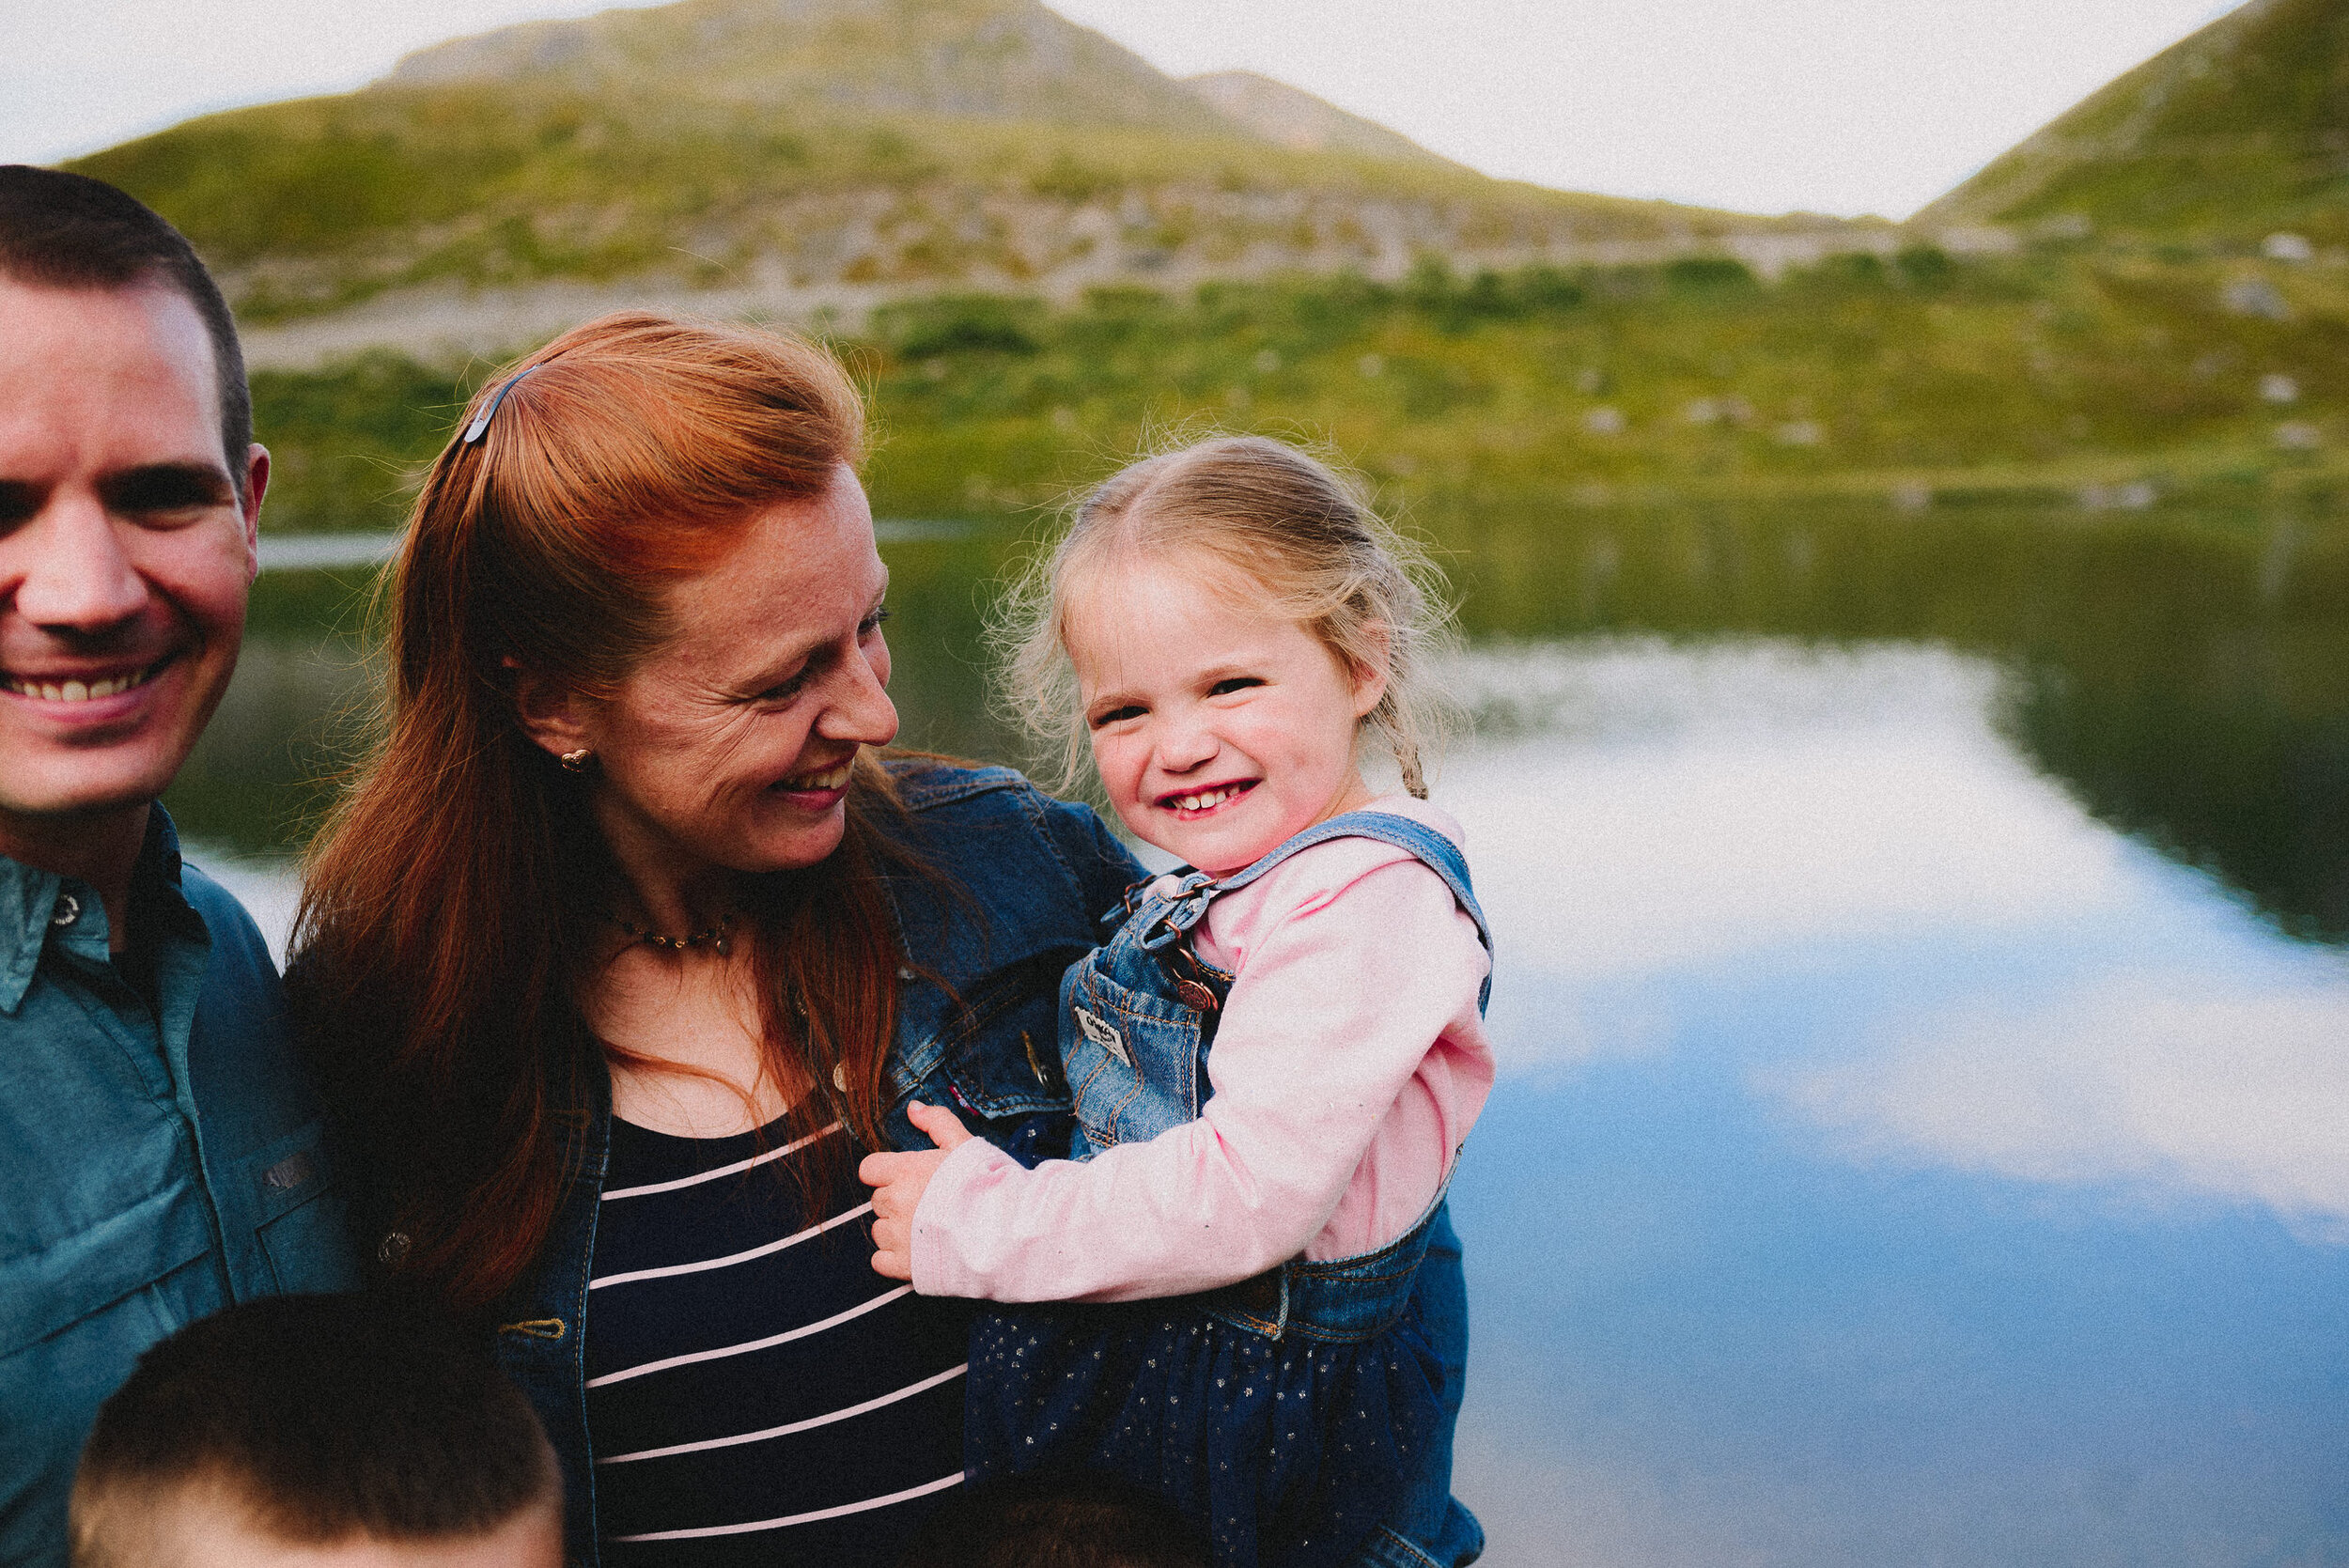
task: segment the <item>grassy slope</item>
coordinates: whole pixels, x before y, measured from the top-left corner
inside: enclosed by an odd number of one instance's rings
[[[2030,225],[2077,216],[2090,220],[2100,233],[2194,241],[2251,242],[2276,230],[2295,230],[2326,243],[2349,242],[2349,4],[2341,0],[2254,0],[2108,85],[1920,215],[1921,223],[1994,222]]]
[[[1655,203],[1567,194],[1484,178],[1358,121],[1413,156],[1285,150],[1111,41],[1028,0],[684,0],[675,5],[512,28],[425,50],[368,90],[215,114],[80,160],[70,166],[131,191],[176,222],[222,271],[240,312],[256,321],[334,311],[403,285],[508,286],[543,280],[639,278],[692,287],[780,266],[797,284],[1017,284],[1084,256],[1096,242],[1185,256],[1213,265],[1266,243],[1320,269],[1363,235],[1359,211],[1414,205],[1423,242],[1440,248],[1545,236],[1638,241],[1783,226],[1780,221]]]
[[[2150,478],[2164,491],[2324,487],[2333,472],[2323,454],[2279,451],[2276,429],[2291,423],[2324,442],[2349,441],[2349,282],[2331,269],[2267,267],[2269,284],[2295,313],[2290,321],[2229,314],[2220,300],[2236,267],[2077,256],[1969,264],[1918,251],[1890,268],[1854,257],[1765,287],[1729,262],[1460,279],[1431,270],[1398,290],[1344,278],[1210,287],[1185,301],[1137,291],[1102,292],[1069,313],[1003,299],[949,297],[880,312],[868,339],[842,344],[871,386],[882,442],[870,474],[877,506],[887,516],[981,517],[1019,515],[1095,475],[1154,432],[1205,422],[1326,440],[1430,520],[1485,510],[1653,494],[1872,493],[1921,483],[1944,492],[2044,490],[2068,500],[2082,486]],[[274,527],[390,526],[401,506],[402,475],[442,442],[466,390],[455,378],[384,354],[320,374],[256,377],[259,429],[282,457]],[[2282,375],[2296,384],[2290,407],[2264,399],[2262,380]]]
[[[2306,304],[2291,324],[2226,315],[2212,269],[2061,259],[1968,267],[1921,251],[1890,269],[1856,257],[1764,287],[1725,263],[1441,283],[1431,275],[1397,293],[1339,283],[1208,289],[1191,306],[1118,296],[1027,329],[1037,351],[927,352],[918,309],[881,318],[894,352],[876,357],[878,404],[890,438],[874,469],[877,492],[911,513],[1008,509],[1046,500],[1069,481],[1077,454],[1129,451],[1149,427],[1197,419],[1323,436],[1408,500],[1448,510],[1537,497],[1876,489],[1917,476],[1947,486],[2035,481],[2060,489],[2151,473],[2170,483],[2270,468],[2274,429],[2285,418],[2316,428],[2349,397],[2349,291],[2339,279],[2302,273],[2284,280]],[[2291,376],[2301,397],[2288,411],[2261,399],[2261,379]]]
[[[791,120],[727,106],[444,85],[281,103],[210,116],[75,162],[71,167],[129,190],[175,221],[224,272],[241,313],[255,321],[338,309],[392,287],[444,279],[472,286],[665,273],[698,283],[806,241],[779,209],[794,199],[880,197],[880,226],[921,225],[929,242],[896,254],[943,281],[982,266],[1016,277],[1025,269],[1018,234],[963,221],[973,201],[992,195],[1132,215],[1182,241],[1201,224],[1229,227],[1233,246],[1281,233],[1203,212],[1194,194],[1326,194],[1349,202],[1426,202],[1457,215],[1467,235],[1540,228],[1629,241],[1773,226],[1770,221],[1657,203],[1543,191],[1436,165],[1290,151],[1237,137],[1194,141],[1142,130],[917,118]]]

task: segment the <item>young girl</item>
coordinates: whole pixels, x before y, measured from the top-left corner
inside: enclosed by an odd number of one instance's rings
[[[1423,663],[1442,622],[1390,533],[1343,479],[1291,446],[1228,437],[1135,463],[1096,489],[1028,591],[1012,667],[1029,716],[1067,744],[1071,771],[1087,745],[1110,800],[1132,832],[1196,868],[1138,886],[1109,916],[1116,933],[1064,977],[1060,1062],[1076,1108],[1072,1157],[1025,1168],[937,1107],[912,1109],[938,1152],[868,1157],[879,1269],[927,1295],[1092,1305],[983,1314],[972,1336],[965,1457],[973,1477],[1054,1467],[1114,1472],[1160,1493],[1209,1531],[1220,1565],[1466,1562],[1482,1534],[1448,1494],[1466,1332],[1456,1247],[1442,1207],[1455,1156],[1494,1079],[1482,1017],[1489,948],[1450,816],[1425,803],[1419,753],[1430,706]],[[1365,740],[1392,751],[1409,794],[1374,797],[1360,766]]]

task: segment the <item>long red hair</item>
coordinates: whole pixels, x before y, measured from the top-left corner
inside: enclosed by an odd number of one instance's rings
[[[670,633],[661,610],[666,587],[714,564],[750,515],[777,503],[815,497],[863,453],[863,410],[853,384],[827,350],[793,337],[646,313],[618,313],[576,328],[488,382],[465,413],[469,427],[506,389],[479,442],[452,441],[429,471],[386,586],[387,678],[379,739],[310,849],[289,979],[298,1025],[360,1176],[354,1195],[368,1234],[402,1234],[405,1271],[459,1311],[490,1304],[531,1268],[559,1208],[578,1119],[604,1065],[576,1000],[602,952],[594,922],[616,874],[588,811],[587,787],[530,740],[518,724],[510,676],[519,665],[594,695],[609,691]],[[744,912],[762,1000],[770,1072],[817,1085],[793,1110],[792,1138],[842,1115],[869,1146],[879,1145],[880,1076],[893,1027],[899,941],[879,874],[896,857],[881,819],[895,809],[885,772],[861,756],[842,846],[816,867],[755,878]]]

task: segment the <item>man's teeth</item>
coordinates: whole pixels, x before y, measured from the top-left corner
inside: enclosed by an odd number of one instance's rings
[[[808,773],[786,778],[785,788],[794,791],[817,791],[838,789],[846,786],[850,777],[852,764],[845,762],[827,771]]]
[[[1187,811],[1202,811],[1221,804],[1242,792],[1237,785],[1221,787],[1202,793],[1177,797],[1174,803],[1180,809]]]
[[[60,682],[38,682],[8,676],[5,682],[8,690],[20,695],[54,702],[81,702],[113,696],[142,683],[153,674],[154,666],[91,683],[71,679]]]

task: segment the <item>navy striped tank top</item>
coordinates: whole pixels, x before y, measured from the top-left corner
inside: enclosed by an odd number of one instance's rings
[[[844,1171],[823,1216],[806,1214],[792,1162],[843,1157],[838,1125],[800,1144],[779,1143],[780,1122],[760,1134],[702,1141],[671,1137],[614,1119],[585,1313],[588,1426],[596,1460],[597,1518],[604,1560],[614,1566],[819,1563],[831,1568],[894,1565],[931,1507],[959,1483],[968,1304],[925,1298],[871,1270],[869,1191]]]

